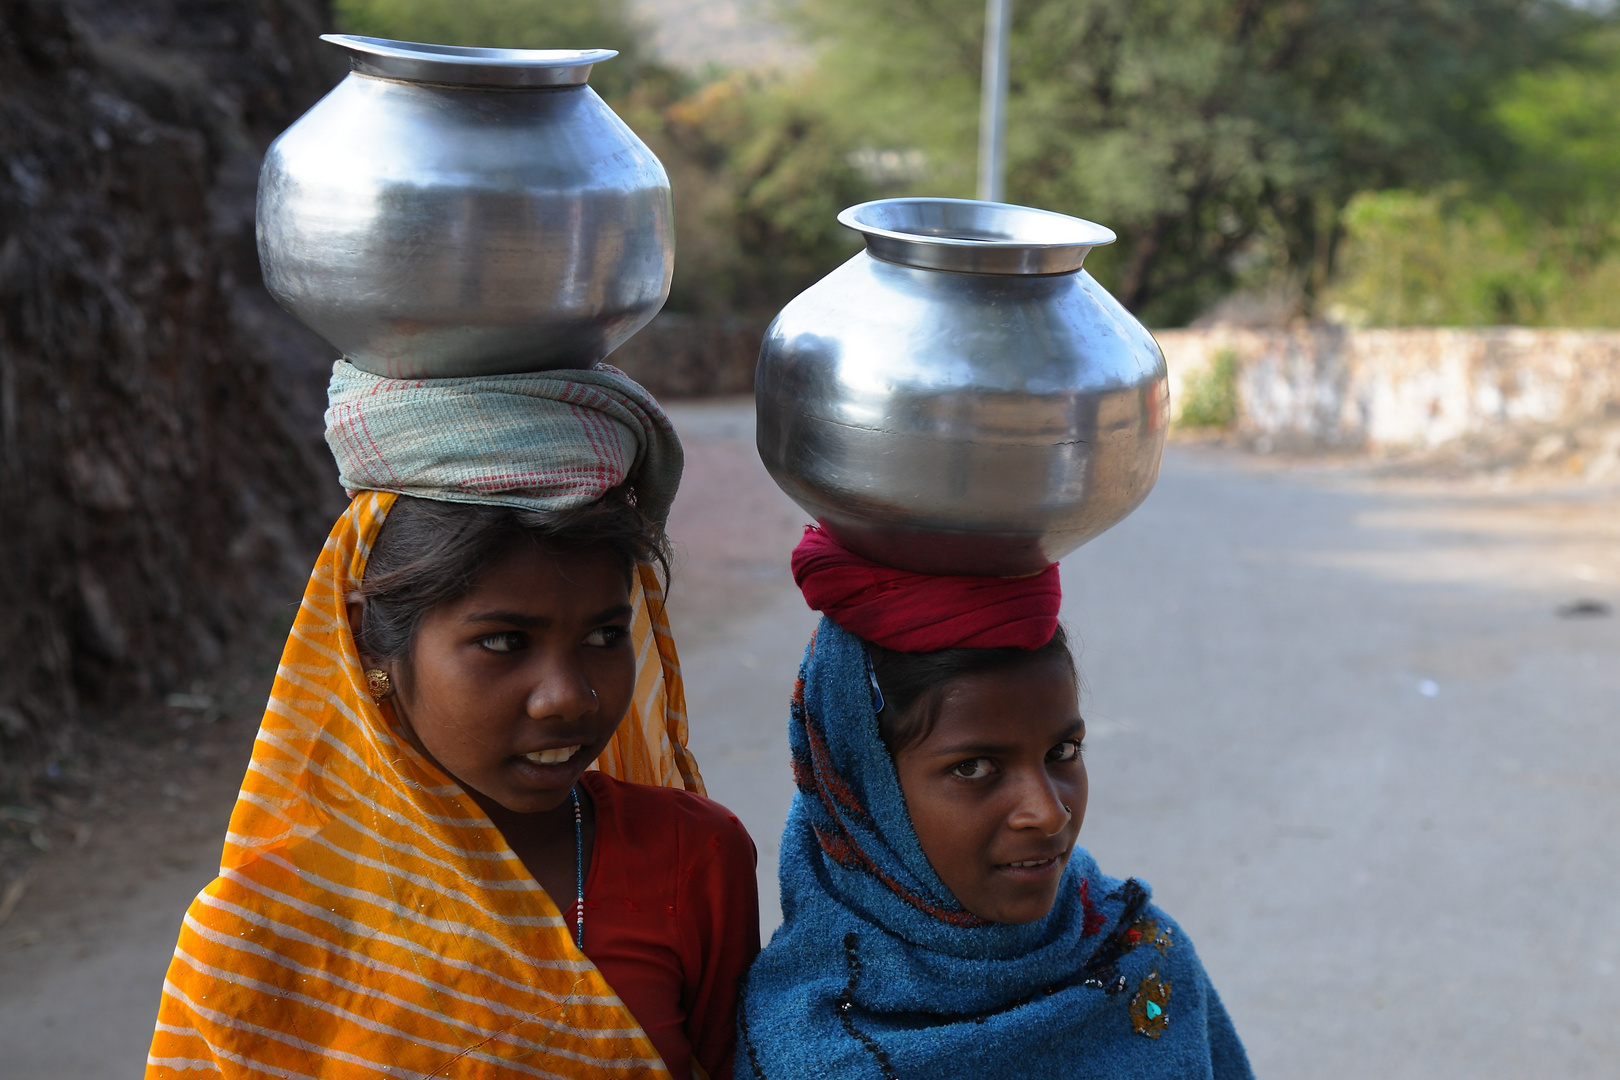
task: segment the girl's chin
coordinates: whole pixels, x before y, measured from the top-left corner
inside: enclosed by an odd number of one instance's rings
[[[505,792],[501,798],[490,797],[509,813],[521,815],[539,814],[554,811],[569,801],[569,789],[564,788],[556,791],[536,792],[526,790]]]
[[[548,812],[569,801],[570,791],[574,788],[590,759],[583,752],[568,761],[558,764],[539,765],[522,758],[509,759],[487,787],[479,786],[479,793],[511,813],[528,814]]]
[[[1037,922],[1046,917],[1051,911],[1056,899],[1055,895],[1038,900],[1023,900],[1002,904],[999,913],[1000,917],[988,919],[989,921],[1002,924],[1021,925]]]
[[[995,905],[996,916],[982,916],[999,923],[1022,924],[1039,921],[1050,912],[1055,903],[1066,859],[1060,856],[1033,866],[998,865],[994,868],[991,889],[992,895],[998,895],[1001,902]]]

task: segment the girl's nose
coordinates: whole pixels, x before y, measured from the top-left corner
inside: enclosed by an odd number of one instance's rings
[[[1029,777],[1018,786],[1016,804],[1008,820],[1009,826],[1015,829],[1037,829],[1047,835],[1056,835],[1068,827],[1072,812],[1065,806],[1059,793],[1045,777]]]
[[[597,706],[597,695],[585,672],[578,664],[565,662],[544,664],[527,699],[527,712],[534,719],[557,719],[573,721],[594,711]]]

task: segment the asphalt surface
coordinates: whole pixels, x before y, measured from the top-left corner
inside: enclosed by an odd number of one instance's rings
[[[1280,462],[1198,447],[1171,447],[1157,491],[1131,519],[1064,562],[1065,618],[1080,648],[1092,797],[1081,839],[1109,873],[1145,879],[1198,946],[1262,1077],[1614,1077],[1620,1064],[1620,617],[1557,613],[1583,598],[1620,608],[1620,492],[1551,484],[1532,487],[1378,479],[1365,467]],[[748,406],[721,402],[672,409],[689,449],[689,473],[671,528],[684,548],[673,601],[697,753],[713,796],[737,811],[758,842],[765,928],[774,924],[776,843],[791,794],[785,743],[785,698],[814,616],[803,608],[785,567],[802,515],[774,490],[753,457]],[[178,827],[162,814],[116,835],[146,869],[116,891],[36,889],[0,932],[0,1073],[8,1079],[138,1077],[163,971],[186,900],[207,880],[228,805],[229,762],[209,803]],[[78,853],[47,858],[39,873],[72,876]]]

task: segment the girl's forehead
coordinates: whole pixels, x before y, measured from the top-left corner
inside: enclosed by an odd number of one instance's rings
[[[960,676],[952,680],[942,696],[933,728],[918,747],[928,753],[947,751],[960,746],[1018,746],[1027,743],[1044,747],[1071,737],[1083,726],[1079,713],[1077,689],[1070,668],[1059,659],[1036,659],[1027,663]]]
[[[550,550],[527,544],[514,546],[483,570],[465,595],[448,605],[445,614],[457,619],[472,610],[494,609],[523,613],[535,617],[559,615],[577,608],[596,608],[608,603],[627,604],[631,589],[617,553],[605,547]]]

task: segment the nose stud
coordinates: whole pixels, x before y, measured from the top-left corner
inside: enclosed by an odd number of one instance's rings
[[[1068,804],[1062,804],[1064,810],[1066,814],[1072,816],[1072,810]]]

